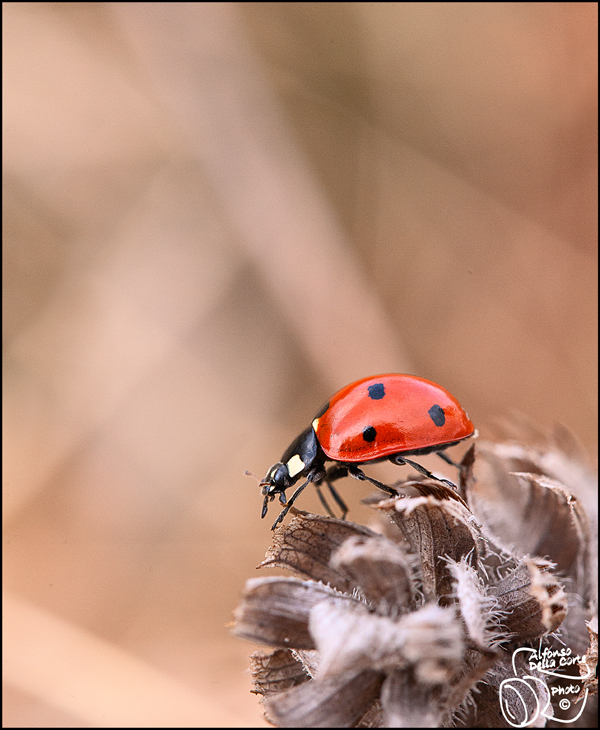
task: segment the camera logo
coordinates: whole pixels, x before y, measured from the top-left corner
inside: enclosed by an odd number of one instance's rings
[[[499,690],[499,700],[502,713],[507,723],[516,728],[522,728],[534,724],[540,716],[566,724],[574,722],[580,717],[586,705],[588,692],[586,687],[581,704],[581,709],[575,717],[561,720],[559,709],[563,714],[570,709],[573,700],[580,695],[584,681],[593,675],[586,662],[587,676],[577,676],[567,673],[570,668],[576,667],[585,659],[578,655],[573,655],[569,648],[553,649],[542,646],[541,641],[538,649],[523,647],[513,651],[512,664],[514,676],[506,679],[501,683]],[[530,672],[537,671],[555,679],[549,687],[541,678],[525,673],[516,666],[522,653]]]

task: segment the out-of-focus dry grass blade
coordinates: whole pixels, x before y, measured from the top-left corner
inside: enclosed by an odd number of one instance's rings
[[[278,307],[285,312],[314,365],[330,386],[350,381],[366,372],[412,372],[412,365],[387,317],[349,249],[333,213],[292,138],[260,66],[243,33],[233,5],[214,3],[200,5],[185,4],[114,5],[113,9],[134,48],[139,52],[151,81],[182,126],[189,146],[208,171],[215,189],[244,246],[256,262]]]
[[[4,680],[21,688],[96,727],[239,727],[245,720],[234,713],[227,714],[215,698],[193,690],[124,650],[15,596],[4,593],[3,598],[4,647]]]

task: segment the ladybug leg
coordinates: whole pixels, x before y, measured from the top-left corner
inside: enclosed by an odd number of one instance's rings
[[[431,472],[421,465],[397,454],[389,458],[391,461],[399,465],[410,465],[418,472],[429,478],[447,485],[456,490],[457,486],[448,480],[434,476]]]
[[[334,465],[327,469],[320,479],[315,480],[315,485],[320,499],[327,512],[331,517],[336,518],[319,488],[323,481],[326,483],[330,493],[342,512],[341,519],[344,520],[349,508],[333,485],[333,481],[344,477],[348,475],[348,469],[340,465]]]
[[[445,462],[450,465],[460,470],[461,469],[461,465],[453,461],[445,452],[441,450],[436,452],[439,457]]]
[[[271,530],[275,530],[277,526],[285,517],[289,511],[295,501],[300,494],[304,489],[312,480],[309,478],[296,489],[288,501],[284,509],[282,510],[274,524],[272,525]]]
[[[261,518],[264,518],[266,515],[268,510],[269,500],[269,495],[265,495],[265,496],[262,509]]]
[[[365,474],[361,469],[355,466],[348,466],[348,471],[350,475],[359,480],[364,481],[368,481],[383,491],[393,496],[397,496],[398,494],[397,490],[374,479]]]
[[[326,480],[327,485],[332,496],[338,505],[342,513],[340,520],[345,520],[346,515],[348,511],[348,507],[339,493],[335,488],[331,482]]]
[[[325,474],[324,479],[333,498],[339,507],[342,513],[341,519],[344,520],[346,515],[348,512],[348,508],[345,502],[333,485],[333,482],[341,478],[348,476],[348,467],[337,464],[328,468]]]
[[[286,504],[285,493],[280,494],[280,502],[286,505],[277,518],[271,529],[275,530],[277,526],[285,517],[297,498],[309,483],[320,483],[325,476],[325,472],[322,465],[317,465],[308,473],[306,481],[296,488],[296,489]]]
[[[261,514],[261,518],[264,518],[266,516],[270,502],[274,500],[276,495],[278,494],[280,503],[285,506],[286,502],[286,496],[284,490],[277,492],[267,493],[264,498],[262,510]]]
[[[348,476],[348,467],[339,464],[335,464],[327,469],[324,477],[326,481],[331,482],[336,481],[341,478]]]
[[[315,482],[315,487],[320,500],[323,506],[330,517],[335,518],[335,516],[324,496],[320,488],[320,484]],[[331,491],[331,486],[328,484],[329,487]]]
[[[460,463],[455,462],[449,458],[444,451],[438,451],[437,454],[447,463],[453,466],[458,469],[459,473],[459,479],[462,480],[466,474],[464,465]],[[473,482],[477,482],[474,476],[471,476]]]

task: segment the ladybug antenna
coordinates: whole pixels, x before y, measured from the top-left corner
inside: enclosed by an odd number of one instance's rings
[[[252,472],[248,470],[245,470],[244,475],[249,476],[253,478],[258,482],[259,482],[260,484],[261,480],[257,475]]]

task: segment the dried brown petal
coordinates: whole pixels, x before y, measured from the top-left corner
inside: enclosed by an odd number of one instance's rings
[[[555,423],[550,434],[548,451],[558,451],[567,459],[571,462],[579,464],[590,471],[590,460],[585,448],[580,440],[562,423]]]
[[[289,649],[277,649],[270,654],[260,651],[254,652],[251,656],[251,665],[250,669],[254,684],[254,693],[266,696],[283,691],[308,681],[310,677],[300,662]]]
[[[357,724],[370,709],[374,701],[378,698],[383,678],[381,673],[371,670],[358,673],[350,671],[344,674],[331,676],[319,681],[311,681],[267,700],[268,709],[279,727],[351,727]]]
[[[411,672],[402,671],[393,671],[388,674],[381,691],[381,699],[384,711],[385,721],[385,727],[398,728],[421,727],[428,728],[439,727],[442,716],[440,698],[440,688],[420,683]]]
[[[548,634],[555,631],[563,621],[568,611],[568,600],[562,586],[550,571],[550,565],[544,565],[539,559],[522,561],[530,568],[531,580],[530,593],[537,599],[542,609],[540,619]]]
[[[383,536],[369,537],[356,536],[346,540],[333,556],[331,562],[333,567],[342,570],[350,576],[366,598],[381,613],[394,616],[415,609],[415,592],[412,575],[413,571],[409,558],[400,547]]]
[[[330,562],[331,556],[348,537],[370,537],[377,534],[367,528],[350,522],[321,516],[306,514],[297,514],[289,524],[278,529],[273,536],[273,544],[266,553],[266,557],[259,567],[275,567],[286,568],[311,579],[319,581],[345,592],[352,592],[352,580],[341,566],[333,566]]]
[[[557,564],[558,569],[572,576],[577,582],[577,591],[589,596],[591,574],[589,550],[590,534],[587,517],[580,501],[572,495],[573,490],[587,497],[597,491],[596,483],[586,466],[569,458],[563,453],[556,450],[541,452],[513,443],[493,444],[479,441],[477,448],[477,481],[468,485],[469,503],[478,517],[495,537],[495,542],[509,551],[516,549],[519,555],[536,555],[547,557]],[[555,478],[558,474],[564,479],[562,483]],[[562,536],[560,541],[555,540],[558,533]]]
[[[597,667],[598,661],[598,623],[597,616],[594,616],[592,620],[586,623],[590,638],[590,644],[588,650],[579,663],[579,672],[583,682],[582,691],[576,700],[580,702],[585,696],[586,689],[589,695],[598,694],[598,688]]]
[[[317,678],[345,672],[351,669],[356,671],[371,668],[383,671],[412,665],[421,681],[428,684],[440,683],[448,679],[453,665],[460,660],[462,653],[461,629],[453,610],[445,609],[433,604],[395,620],[369,612],[366,607],[358,605],[352,606],[339,601],[320,602],[311,612],[309,627],[321,657]]]
[[[489,594],[497,598],[499,610],[503,612],[502,624],[515,640],[522,641],[538,638],[555,630],[559,627],[567,613],[567,598],[562,587],[556,578],[550,571],[551,563],[541,559],[525,559],[506,577],[488,589]]]
[[[401,618],[402,627],[407,636],[404,648],[404,654],[408,661],[414,664],[417,679],[426,684],[435,684],[449,679],[456,665],[462,657],[463,652],[462,629],[453,609],[444,609],[432,603],[418,610]]]
[[[578,596],[573,596],[568,589],[568,583],[564,587],[567,594],[568,602],[568,609],[567,614],[560,627],[560,645],[567,646],[574,655],[584,656],[590,645],[590,636],[586,625],[588,620],[592,618],[592,613],[589,606],[583,606]]]
[[[520,444],[526,445],[532,448],[542,448],[546,446],[548,441],[548,434],[538,423],[522,412],[512,410],[503,416],[495,416],[489,426],[496,442],[506,442],[511,441]]]
[[[502,540],[507,549],[519,539],[522,516],[527,500],[519,482],[512,472],[543,473],[528,457],[524,448],[515,444],[493,443],[478,441],[476,448],[475,478],[469,482],[467,491],[469,505],[478,518],[488,526],[490,532],[498,539]]]
[[[478,646],[484,648],[490,647],[498,633],[497,613],[493,610],[498,608],[496,599],[486,594],[481,579],[475,570],[467,564],[467,560],[463,557],[460,562],[448,561],[449,569],[455,580],[455,594],[458,600],[458,605],[470,639]]]
[[[315,649],[314,642],[308,630],[308,621],[310,610],[321,601],[341,595],[332,588],[312,581],[303,581],[293,578],[260,578],[247,581],[242,600],[235,613],[234,634],[251,641],[277,647],[301,649]],[[342,598],[352,603],[357,602],[348,595]]]
[[[396,482],[394,486],[400,496],[406,498],[412,498],[420,496],[431,496],[441,501],[446,500],[452,500],[457,501],[468,508],[468,506],[461,496],[452,488],[440,482],[417,475],[417,478]]]
[[[589,559],[590,529],[586,515],[578,500],[559,483],[547,477],[526,473],[515,473],[523,489],[529,496],[522,522],[523,533],[517,547],[520,554],[536,555],[551,560],[556,566],[556,570],[574,579],[579,593],[583,593],[589,585]]]
[[[442,605],[450,603],[453,589],[452,578],[445,558],[448,557],[457,562],[464,556],[468,555],[471,562],[475,563],[479,554],[480,534],[469,510],[457,501],[441,500],[429,496],[409,499],[399,498],[383,502],[376,507],[386,511],[399,528],[412,553],[420,557],[422,580],[422,589],[426,602],[436,600]]]
[[[371,668],[382,669],[390,660],[390,652],[392,655],[391,662],[403,660],[397,646],[391,646],[395,624],[389,619],[382,619],[369,611],[364,605],[349,606],[335,601],[323,602],[312,611],[309,620],[309,629],[319,652],[320,660],[317,676],[319,680],[324,677],[349,670],[360,671]]]
[[[476,443],[473,443],[465,453],[460,463],[459,480],[459,491],[460,495],[470,508],[469,497],[469,492],[471,487],[474,483],[474,469],[476,449]]]
[[[512,465],[507,471],[524,471],[546,475],[564,484],[573,493],[580,498],[596,493],[597,487],[597,475],[592,468],[589,456],[580,441],[562,424],[558,423],[554,425],[550,433],[543,430],[522,415],[517,414],[510,420],[505,422],[497,440],[505,443],[495,444],[479,441],[480,445],[508,447],[513,456],[521,462],[522,466]]]
[[[457,666],[454,674],[449,683],[445,699],[445,710],[443,718],[443,726],[453,725],[457,724],[459,717],[464,717],[468,711],[468,707],[473,705],[472,692],[478,683],[494,665],[501,655],[501,650],[497,649],[491,650],[477,649],[472,646],[466,648],[462,664]]]
[[[297,650],[293,649],[292,653],[301,664],[308,675],[312,678],[315,676],[319,663],[319,656],[317,650]]]
[[[372,728],[381,727],[383,724],[383,717],[384,719],[383,711],[380,700],[378,699],[372,703],[367,711],[355,725],[358,728]]]

